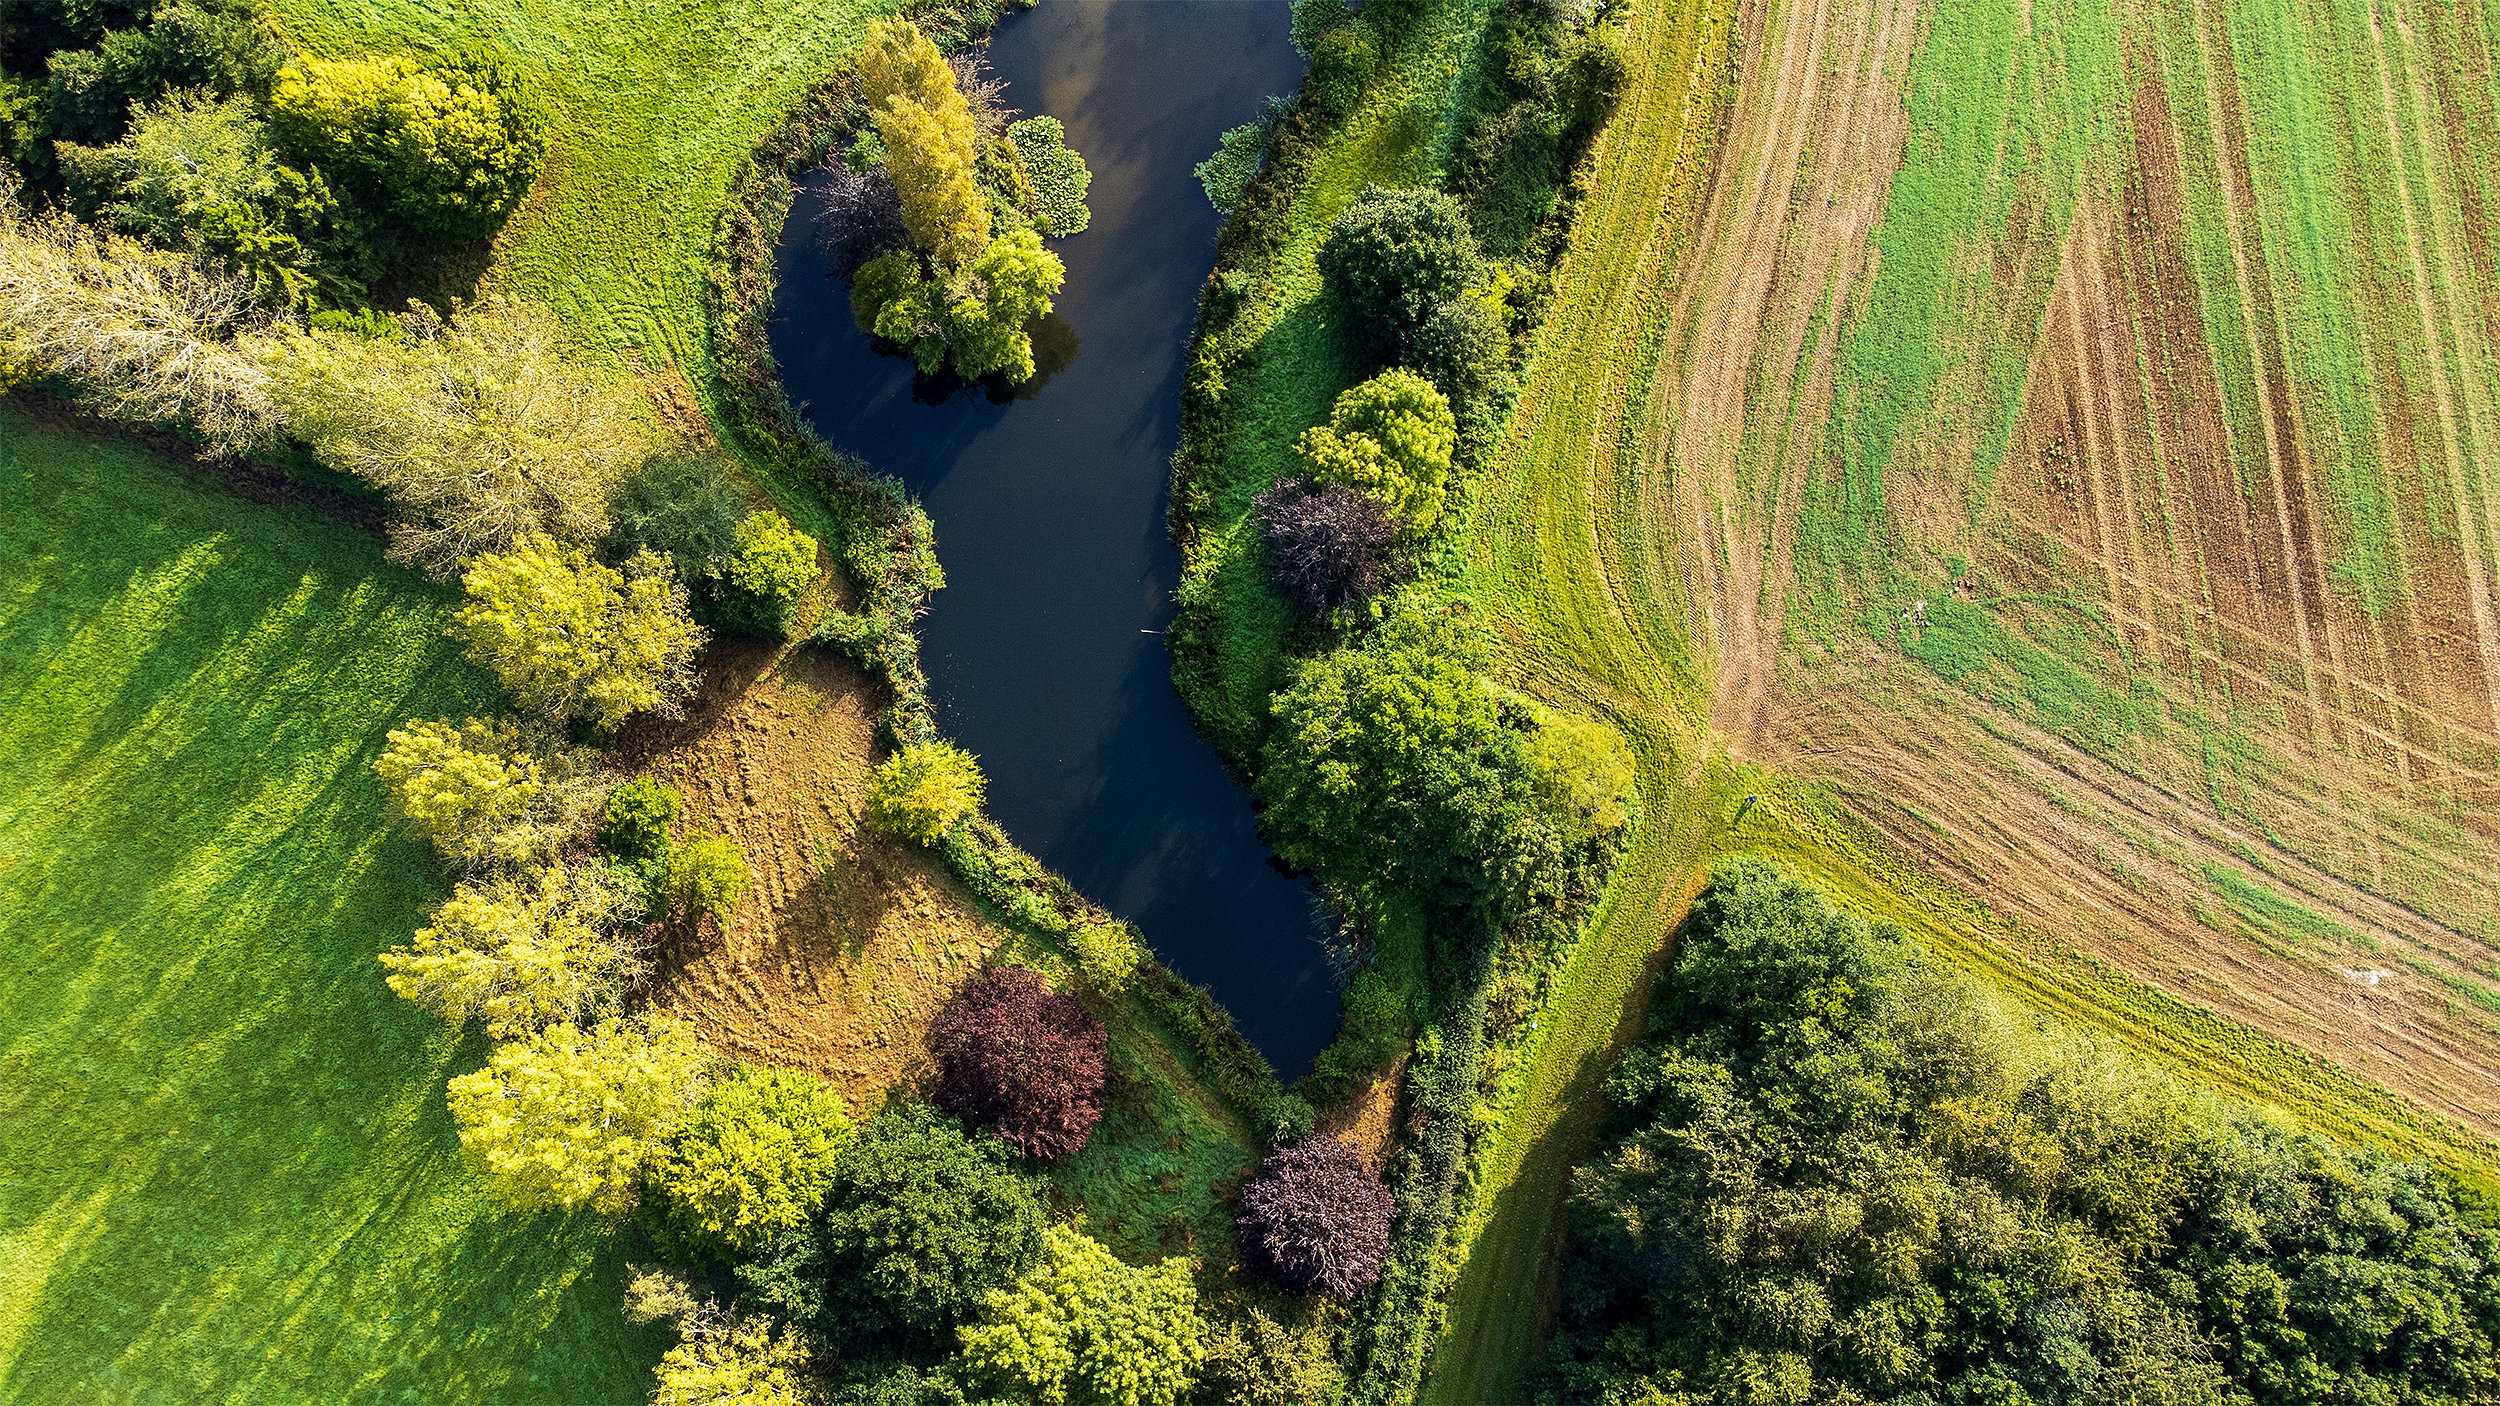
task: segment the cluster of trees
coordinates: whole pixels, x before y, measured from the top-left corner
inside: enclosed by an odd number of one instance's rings
[[[1065,145],[1063,124],[1046,116],[1008,124],[991,84],[965,81],[929,38],[906,19],[874,23],[860,59],[861,94],[872,126],[846,157],[847,169],[861,180],[843,182],[832,215],[844,225],[833,236],[846,249],[842,262],[859,259],[851,288],[855,318],[864,332],[905,347],[925,374],[948,370],[969,381],[994,374],[1014,383],[1036,376],[1031,325],[1049,313],[1065,269],[1041,239],[1077,234],[1091,221],[1085,198],[1091,177],[1081,158]],[[862,249],[861,240],[890,230],[900,237],[896,246]]]
[[[1610,1131],[1602,1152],[1574,1175],[1563,1319],[1547,1369],[1544,1400],[1612,1402],[2232,1403],[2481,1401],[2500,1389],[2500,1222],[2489,1203],[2431,1168],[2333,1144],[2246,1109],[2199,1096],[2101,1049],[1995,1007],[1975,986],[1890,929],[1839,911],[1789,871],[1743,859],[1721,868],[1697,901],[1648,1038],[1607,1081]]]
[[[25,0],[0,23],[0,157],[20,186],[61,203],[88,223],[158,250],[188,254],[241,281],[262,309],[303,311],[363,309],[377,286],[416,279],[448,249],[489,237],[524,196],[539,170],[545,143],[531,103],[509,70],[488,55],[458,55],[424,61],[391,55],[322,60],[289,56],[251,0],[140,0],[99,4]]]
[[[1207,1340],[1191,1264],[1183,1257],[1132,1267],[1073,1225],[1052,1222],[1041,1188],[998,1138],[972,1133],[937,1108],[897,1101],[855,1133],[835,1110],[809,1110],[797,1076],[748,1073],[718,1086],[679,1123],[672,1149],[651,1172],[654,1211],[694,1279],[736,1286],[728,1309],[694,1294],[687,1275],[645,1272],[628,1301],[636,1317],[673,1322],[685,1340],[660,1365],[662,1400],[750,1399],[698,1394],[727,1380],[765,1400],[829,1399],[841,1403],[1085,1403],[1089,1406],[1174,1406],[1196,1383]]]

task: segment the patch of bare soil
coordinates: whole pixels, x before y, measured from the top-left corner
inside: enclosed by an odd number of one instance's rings
[[[1398,1130],[1405,1071],[1410,1057],[1401,1053],[1369,1086],[1321,1119],[1316,1128],[1321,1135],[1333,1137],[1358,1151],[1374,1172],[1385,1173],[1394,1138]]]
[[[1713,726],[1739,755],[1749,755],[1772,723],[1794,510],[1830,407],[1841,310],[1874,269],[1867,239],[1881,216],[1908,119],[1899,95],[1911,50],[1917,6],[1909,0],[1818,0],[1790,7],[1750,3],[1741,12],[1747,79],[1729,120],[1650,399],[1644,411],[1653,431],[1672,426],[1669,512],[1684,543],[1688,598],[1701,610],[1714,682]]]
[[[680,836],[702,829],[728,834],[744,848],[754,880],[725,934],[710,927],[672,956],[665,1003],[694,1021],[714,1047],[754,1061],[810,1070],[841,1088],[857,1109],[929,1067],[920,1033],[1010,935],[985,920],[974,898],[927,852],[861,824],[864,796],[879,753],[875,727],[883,690],[870,676],[818,646],[770,647],[736,641],[716,647],[703,694],[687,723],[646,746],[645,767],[676,782],[687,795]]]

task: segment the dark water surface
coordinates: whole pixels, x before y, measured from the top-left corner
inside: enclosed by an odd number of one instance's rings
[[[1286,0],[1049,0],[998,25],[988,54],[1011,107],[1060,118],[1093,171],[1090,229],[1054,243],[1069,277],[1036,352],[1046,371],[1074,340],[1074,355],[1026,398],[996,405],[979,389],[921,404],[908,360],[875,355],[810,234],[820,203],[804,188],[784,235],[773,345],[787,388],[828,440],[909,483],[934,517],[948,587],[934,596],[921,636],[941,728],[980,755],[990,779],[990,811],[1017,841],[1091,897],[1140,926],[1170,967],[1212,989],[1289,1080],[1304,1071],[1332,1034],[1338,1008],[1306,887],[1276,872],[1256,834],[1250,803],[1195,732],[1171,683],[1164,639],[1180,562],[1164,525],[1186,341],[1220,223],[1191,173],[1225,129],[1254,118],[1264,97],[1296,88],[1302,63],[1289,46]]]

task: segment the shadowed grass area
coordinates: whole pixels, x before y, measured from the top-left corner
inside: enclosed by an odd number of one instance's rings
[[[444,889],[425,853],[385,829],[382,791],[368,768],[386,729],[408,715],[458,716],[498,702],[442,635],[446,593],[382,563],[378,542],[298,507],[262,508],[225,496],[128,441],[94,442],[89,421],[56,428],[0,401],[0,719],[0,1237],[0,1400],[107,1402],[425,1400],[571,1403],[641,1399],[661,1342],[621,1321],[614,1234],[600,1221],[496,1217],[460,1155],[441,1095],[444,1079],[482,1056],[385,987],[373,957],[413,929]]]

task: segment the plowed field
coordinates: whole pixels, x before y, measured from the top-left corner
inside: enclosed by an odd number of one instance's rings
[[[1460,1401],[1513,1391],[1533,1350],[1537,1271],[1609,1042],[1636,1028],[1645,983],[1698,867],[1734,848],[1778,852],[2044,1009],[2339,1135],[2377,1139],[2488,1178],[2500,1119],[2500,792],[2500,609],[2500,277],[2492,219],[2500,178],[2500,6],[2485,0],[1732,0],[1723,85],[1689,51],[1696,4],[1634,5],[1635,83],[1602,143],[1519,416],[1478,519],[1476,579],[1502,610],[1515,680],[1559,704],[1613,717],[1640,746],[1650,822],[1507,1090],[1430,1394]],[[1716,100],[1716,142],[1695,160],[1692,111]]]

